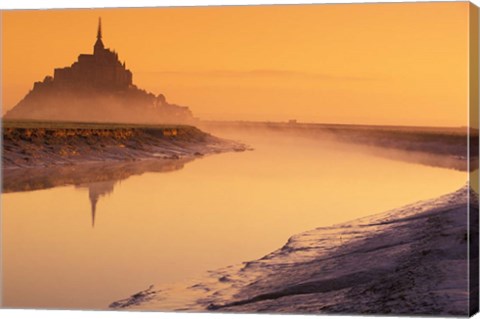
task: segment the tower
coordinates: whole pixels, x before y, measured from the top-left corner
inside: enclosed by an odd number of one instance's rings
[[[102,41],[102,35],[101,22],[101,18],[99,17],[98,27],[97,34],[97,39],[94,46],[94,55],[97,55],[102,53],[104,49],[104,45]]]

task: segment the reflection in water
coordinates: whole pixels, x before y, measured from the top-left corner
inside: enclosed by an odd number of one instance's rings
[[[92,229],[95,225],[96,208],[97,204],[100,197],[108,195],[113,193],[116,181],[106,181],[102,182],[91,183],[84,185],[78,185],[77,188],[88,188],[89,196],[91,207],[92,225]]]
[[[194,159],[190,158],[185,158],[183,159],[165,159],[136,161],[118,162],[110,162],[91,164],[58,166],[45,168],[17,169],[4,169],[2,173],[3,188],[1,192],[6,193],[38,190],[69,185],[82,185],[86,183],[90,183],[110,181],[120,181],[134,175],[140,175],[147,172],[169,172],[182,169],[186,163]]]
[[[115,185],[119,181],[124,180],[134,175],[141,175],[147,172],[169,172],[182,169],[185,163],[191,161],[191,159],[182,159],[170,160],[160,159],[158,160],[148,160],[131,162],[111,163],[105,163],[82,165],[61,166],[39,169],[21,169],[3,170],[3,193],[18,192],[45,189],[73,184],[77,188],[87,188],[89,192],[89,197],[91,205],[92,227],[95,227],[96,206],[100,197],[113,193]]]

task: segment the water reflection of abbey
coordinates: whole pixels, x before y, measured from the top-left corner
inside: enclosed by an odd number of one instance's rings
[[[86,171],[84,171],[79,167],[72,172],[74,176],[69,176],[62,171],[61,177],[72,177],[73,179],[80,178],[82,182],[75,183],[75,187],[88,190],[88,194],[90,203],[91,219],[91,227],[95,227],[97,215],[98,202],[104,197],[113,193],[115,188],[122,180],[126,180],[133,175],[141,175],[148,172],[153,173],[161,173],[174,171],[182,169],[185,163],[191,160],[171,160],[151,161],[129,162],[125,163],[107,164],[102,165],[96,168],[92,167],[85,167]],[[92,182],[85,182],[86,179],[90,179]]]
[[[2,193],[8,193],[48,189],[61,186],[71,185],[79,189],[83,192],[87,189],[90,205],[91,223],[92,227],[95,226],[98,210],[98,203],[104,197],[113,193],[115,188],[121,181],[126,180],[132,176],[139,175],[146,173],[161,173],[177,171],[183,168],[186,163],[192,160],[190,157],[185,159],[153,160],[133,161],[101,163],[89,165],[74,165],[68,166],[52,167],[41,169],[37,168],[5,171],[2,177]]]
[[[91,206],[92,227],[95,227],[95,223],[96,211],[98,200],[102,197],[110,194],[113,192],[116,181],[106,181],[102,182],[97,182],[88,184],[89,197]]]

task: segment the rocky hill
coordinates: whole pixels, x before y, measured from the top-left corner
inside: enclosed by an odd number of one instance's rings
[[[132,72],[126,68],[126,63],[119,60],[118,53],[105,47],[102,40],[101,22],[100,22],[93,54],[80,54],[77,61],[69,67],[54,69],[54,76],[46,76],[43,81],[35,82],[33,88],[15,107],[5,114],[5,119],[41,120],[95,122],[148,123],[193,123],[194,119],[188,107],[168,103],[164,95],[160,94],[156,96],[134,85]]]

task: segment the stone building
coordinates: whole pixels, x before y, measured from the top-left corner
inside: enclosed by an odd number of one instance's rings
[[[89,87],[94,87],[98,89],[125,89],[132,85],[132,72],[126,68],[125,62],[121,63],[116,52],[104,47],[102,39],[101,19],[99,19],[97,38],[94,47],[93,54],[80,54],[77,61],[69,67],[54,69],[53,84],[60,87],[76,85],[74,87],[82,86]]]
[[[77,61],[70,66],[62,68],[55,68],[53,76],[46,76],[43,81],[35,82],[32,90],[13,108],[5,114],[4,119],[21,119],[92,122],[141,123],[191,123],[196,120],[188,107],[168,103],[163,94],[156,95],[139,88],[132,83],[132,72],[126,68],[125,62],[120,61],[116,52],[105,47],[102,38],[102,29],[101,20],[99,19],[96,41],[93,48],[93,54],[79,54]]]

